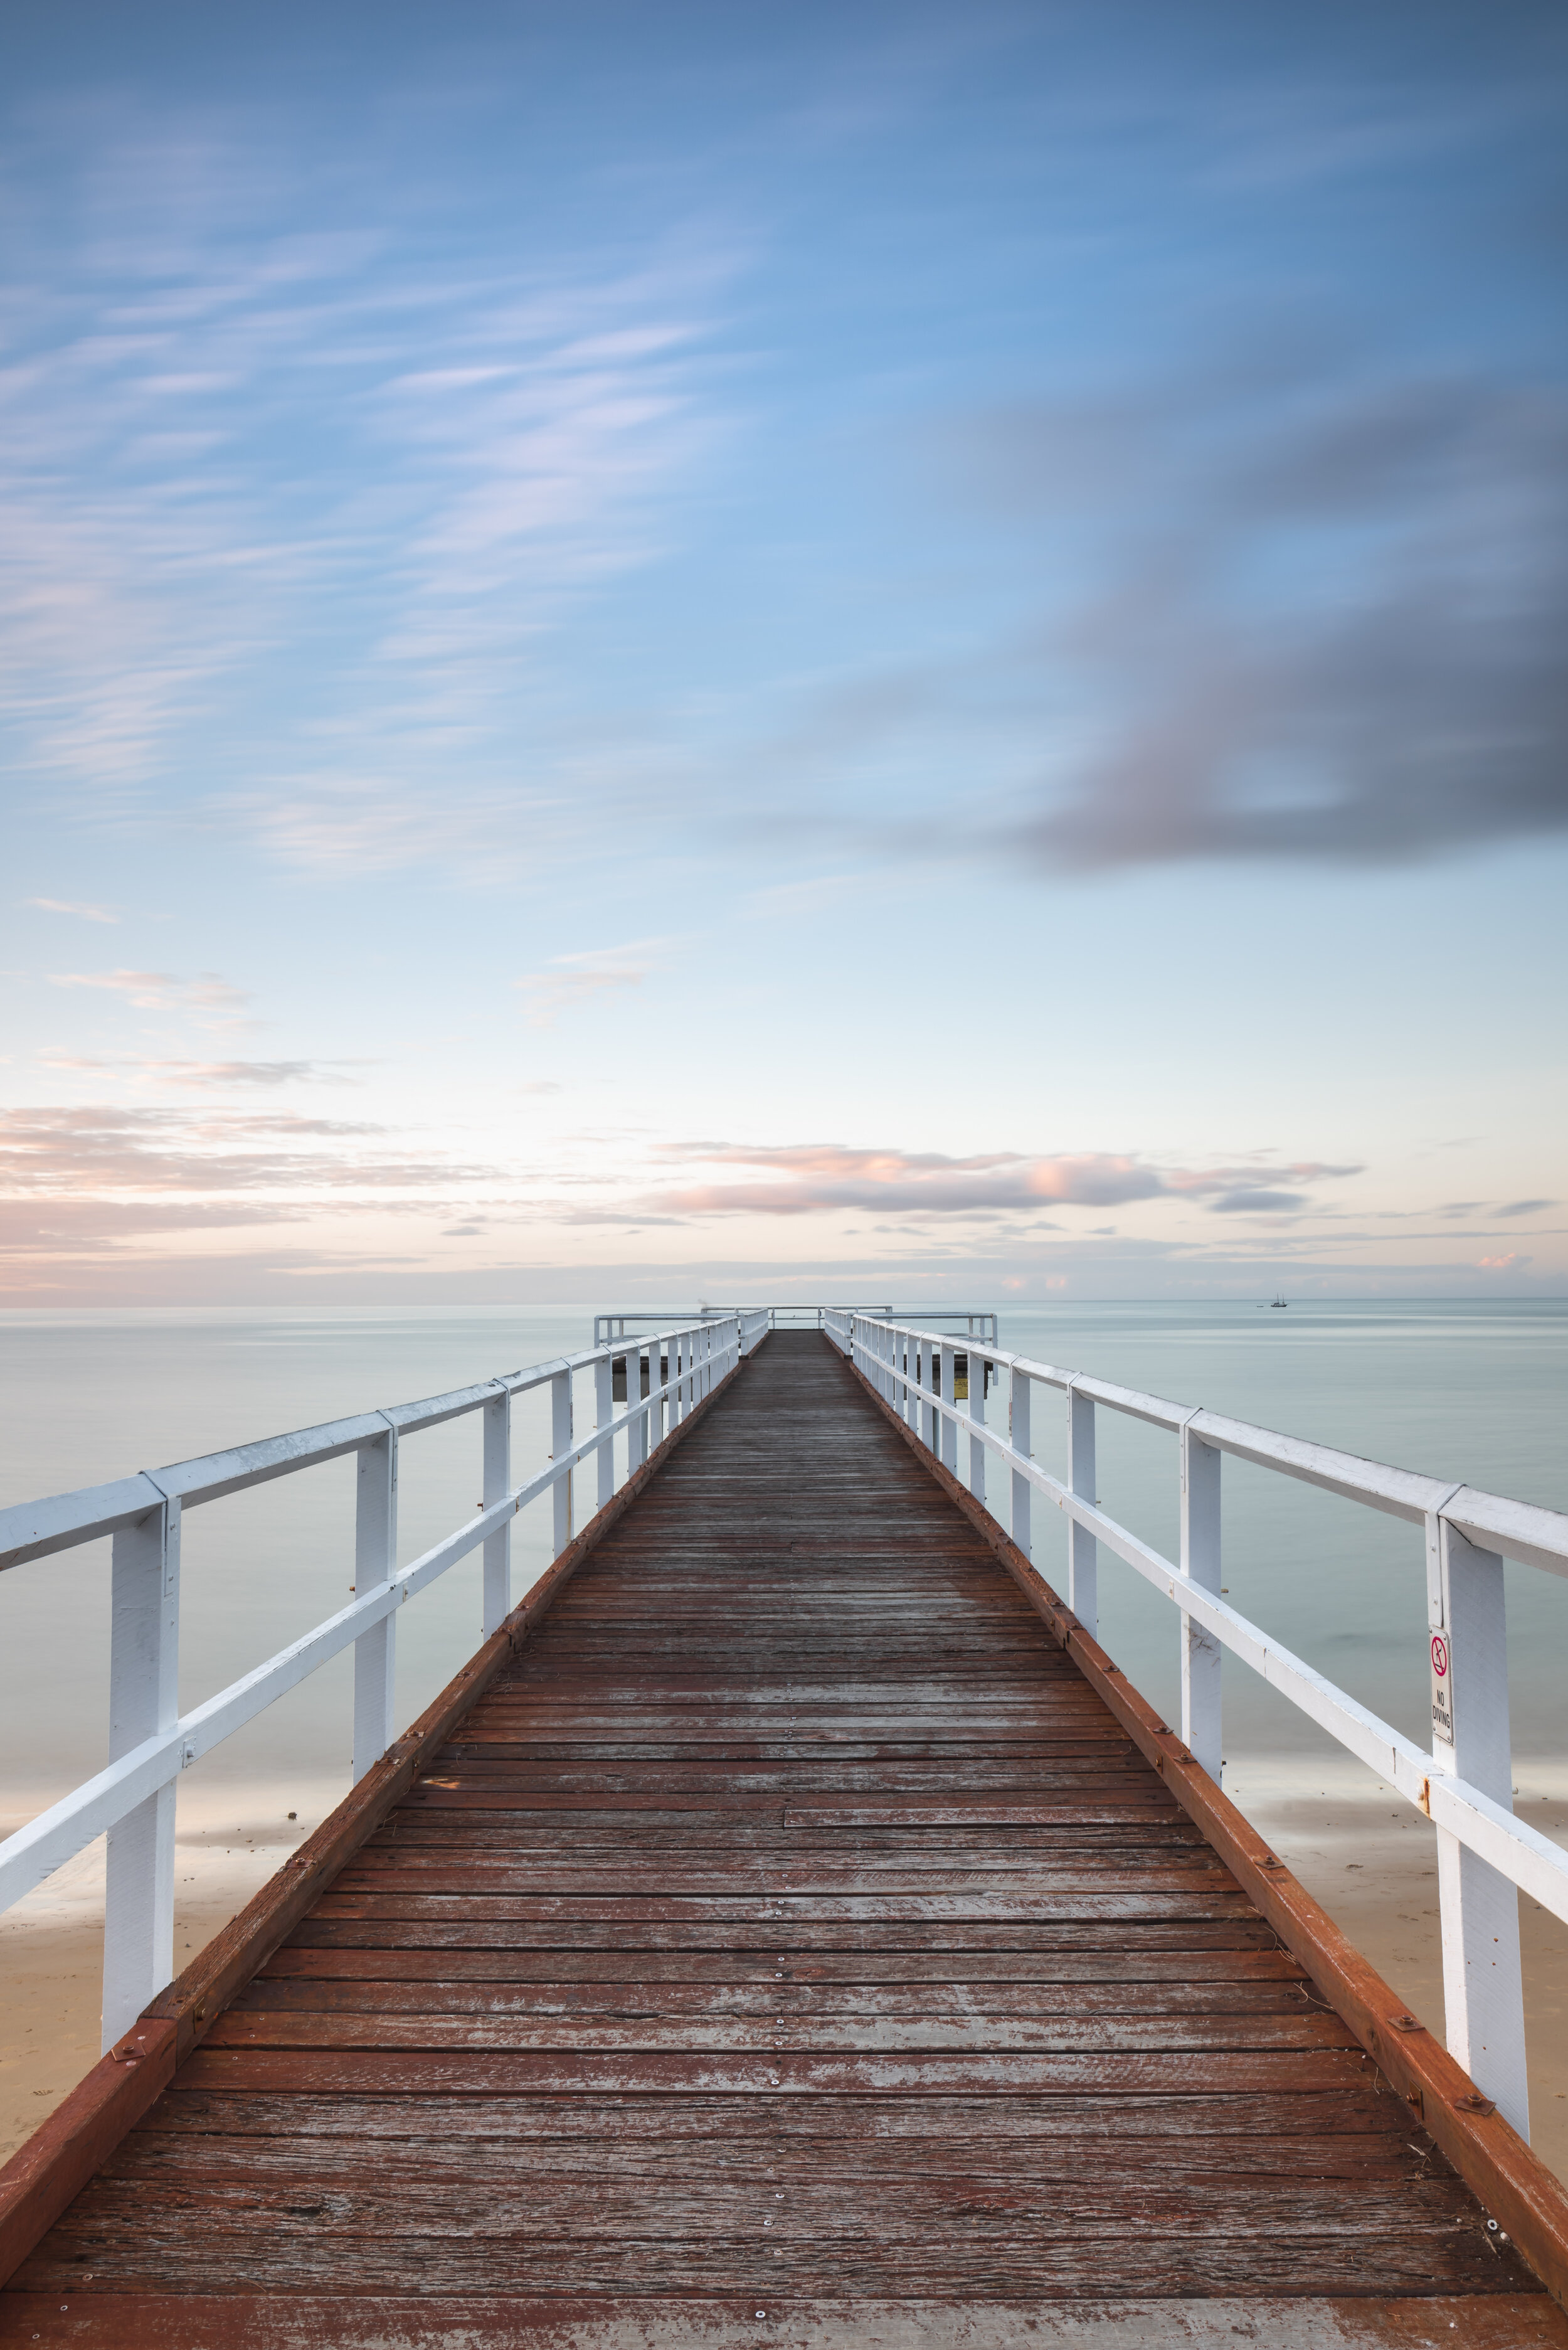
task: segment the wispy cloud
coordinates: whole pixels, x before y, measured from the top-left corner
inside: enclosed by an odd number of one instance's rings
[[[246,993],[232,986],[217,973],[204,972],[189,981],[167,972],[119,969],[111,972],[49,974],[50,984],[63,988],[98,990],[119,996],[137,1008],[161,1011],[231,1012],[251,1000]]]
[[[55,900],[47,898],[37,897],[26,899],[25,903],[32,908],[74,917],[100,924],[114,925],[120,918],[111,910],[93,904]]]
[[[263,109],[234,109],[221,137],[187,113],[140,111],[129,101],[51,130],[47,168],[74,154],[77,181],[58,192],[73,237],[28,248],[29,205],[12,207],[14,269],[0,384],[0,717],[32,771],[131,795],[171,764],[185,731],[243,695],[245,712],[212,785],[213,814],[306,870],[357,873],[464,853],[462,809],[490,797],[489,849],[528,854],[514,827],[549,795],[514,778],[542,639],[583,596],[661,551],[672,524],[671,499],[716,436],[701,351],[732,255],[649,219],[643,245],[520,259],[462,243],[441,250],[437,207],[389,208],[378,164],[337,149],[329,173],[302,186],[290,144]],[[297,717],[301,646],[332,645]],[[20,182],[40,162],[19,130],[10,167]],[[266,683],[288,661],[290,691],[271,697]],[[455,759],[468,780],[460,804],[449,789]]]
[[[309,1197],[322,1191],[422,1192],[493,1178],[497,1170],[431,1157],[419,1158],[386,1147],[391,1139],[379,1125],[278,1113],[265,1115],[85,1104],[69,1107],[28,1107],[0,1111],[0,1195],[52,1195],[64,1201],[98,1193],[221,1195],[243,1191]]]
[[[848,1211],[974,1218],[1055,1205],[1104,1208],[1173,1195],[1194,1197],[1219,1212],[1270,1214],[1295,1211],[1307,1203],[1304,1192],[1279,1189],[1267,1179],[1285,1175],[1298,1182],[1343,1178],[1361,1171],[1357,1167],[1314,1162],[1267,1169],[1256,1166],[1189,1170],[1164,1168],[1129,1154],[1076,1153],[1042,1156],[998,1151],[971,1157],[827,1144],[760,1146],[696,1141],[663,1146],[659,1156],[708,1167],[750,1167],[775,1171],[784,1180],[711,1181],[651,1194],[639,1205],[687,1216],[731,1212],[791,1216]]]
[[[524,996],[527,1024],[539,1028],[552,1027],[559,1014],[605,993],[639,985],[646,973],[638,970],[591,967],[573,972],[534,973],[514,983]]]
[[[674,941],[665,938],[649,938],[615,948],[563,954],[552,959],[548,969],[522,976],[513,983],[524,997],[527,1024],[540,1028],[553,1027],[559,1014],[603,995],[641,985],[658,956]]]
[[[299,1083],[352,1084],[358,1081],[343,1076],[340,1066],[308,1060],[239,1060],[202,1062],[186,1060],[126,1056],[111,1059],[46,1051],[36,1057],[40,1067],[98,1076],[125,1072],[141,1086],[200,1091],[223,1091],[238,1088],[270,1088]]]

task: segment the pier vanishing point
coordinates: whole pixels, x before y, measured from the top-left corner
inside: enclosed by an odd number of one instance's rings
[[[104,2058],[0,2176],[0,2344],[215,2350],[1156,2350],[1156,2345],[1568,2345],[1568,2198],[1528,2147],[1516,1908],[1520,1887],[1568,1917],[1568,1856],[1511,1817],[1500,1560],[1565,1571],[1568,1520],[1008,1357],[985,1315],[941,1331],[826,1308],[805,1318],[734,1311],[639,1339],[631,1316],[606,1317],[582,1357],[0,1514],[0,1565],[113,1536],[115,1617],[110,1765],[0,1849],[4,1899],[109,1833]],[[1449,1986],[1446,2047],[1358,1956],[1220,1788],[1220,1659],[1231,1647],[1438,1823]],[[1400,1738],[1231,1611],[1219,1583],[1220,1462],[1229,1451],[1406,1517],[1429,1548],[1430,1633],[1446,1660],[1430,1749]],[[180,1770],[345,1647],[356,1655],[354,1789],[234,1923],[172,1981],[172,1807]],[[178,1541],[182,1511],[349,1452],[358,1459],[358,1588],[351,1607],[192,1714],[177,1712]],[[400,1606],[475,1547],[484,1550],[485,1641],[422,1720],[394,1736],[389,1664]],[[396,1561],[397,1451],[423,1428],[467,1412],[483,1427],[484,1494],[478,1518],[420,1561]],[[1122,1529],[1094,1478],[1094,1411],[1126,1410],[1176,1435],[1184,1550],[1166,1562]],[[1182,1646],[1183,1718],[1164,1723],[1096,1641],[1096,1576],[1113,1555],[1167,1594]],[[514,1604],[511,1521],[530,1503],[551,1514],[553,1564]],[[512,1403],[547,1388],[551,1456],[525,1479],[512,1464]],[[1030,1539],[1053,1506],[1069,1520],[1070,1592],[1043,1582]],[[1054,1389],[1068,1411],[1066,1476],[1053,1478],[1033,1450]]]

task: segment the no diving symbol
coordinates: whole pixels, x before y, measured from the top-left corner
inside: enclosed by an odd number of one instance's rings
[[[1431,1666],[1434,1676],[1440,1680],[1447,1676],[1449,1669],[1449,1652],[1447,1643],[1441,1634],[1434,1634],[1430,1642]]]

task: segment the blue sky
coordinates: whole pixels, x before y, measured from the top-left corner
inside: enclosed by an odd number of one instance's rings
[[[101,8],[13,5],[0,37],[0,741],[7,816],[1,1296],[12,1302],[406,1302],[826,1288],[1031,1295],[1561,1294],[1568,1284],[1561,1063],[1568,481],[1563,311],[1568,24],[1533,5],[791,7]]]

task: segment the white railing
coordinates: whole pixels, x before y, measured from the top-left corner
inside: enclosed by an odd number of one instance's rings
[[[889,1304],[825,1305],[794,1301],[761,1306],[700,1306],[699,1313],[704,1319],[739,1315],[748,1317],[762,1317],[763,1327],[826,1329],[831,1322],[859,1315],[892,1320],[893,1309]],[[967,1334],[994,1344],[998,1336],[998,1319],[994,1310],[963,1305],[943,1306],[922,1304],[919,1309],[925,1326],[963,1323]],[[668,1311],[617,1311],[597,1315],[594,1328],[594,1344],[628,1336],[642,1327],[670,1319]]]
[[[1032,1557],[1032,1503],[1039,1493],[1068,1519],[1067,1604],[1089,1637],[1097,1638],[1097,1551],[1103,1544],[1179,1608],[1182,1740],[1217,1783],[1221,1772],[1220,1651],[1229,1649],[1426,1814],[1437,1827],[1447,2040],[1451,2054],[1522,2136],[1529,2133],[1517,1890],[1568,1922],[1568,1852],[1512,1815],[1503,1557],[1568,1576],[1568,1515],[1377,1463],[1023,1357],[986,1344],[867,1315],[828,1311],[827,1332],[878,1393],[984,1508],[990,1461],[1008,1474],[1006,1532]],[[1408,1521],[1425,1531],[1432,1745],[1424,1751],[1231,1607],[1220,1596],[1220,1463],[1227,1453]],[[1175,1433],[1179,1446],[1180,1557],[1172,1563],[1104,1512],[1096,1490],[1096,1408],[1100,1406]],[[1067,1482],[1052,1476],[1032,1457],[1031,1399],[1037,1385],[1066,1398]],[[1005,1428],[987,1422],[987,1388],[1007,1381]]]
[[[732,1314],[552,1360],[431,1399],[343,1419],[0,1512],[0,1570],[111,1535],[110,1762],[0,1845],[0,1912],[107,1831],[103,2042],[106,2050],[172,1977],[175,1794],[180,1773],[348,1647],[355,1646],[353,1776],[357,1783],[392,1742],[396,1610],[483,1544],[483,1634],[490,1638],[511,1612],[511,1521],[533,1500],[552,1497],[554,1557],[572,1539],[574,1471],[595,1461],[597,1510],[617,1489],[616,1440],[624,1433],[627,1477],[766,1331],[765,1318]],[[358,1457],[353,1603],[182,1718],[178,1710],[181,1521],[190,1508],[354,1452]],[[483,1496],[478,1515],[402,1568],[396,1565],[400,1442],[415,1433],[472,1413],[482,1417]],[[544,1469],[514,1484],[511,1453],[512,1399],[548,1384],[551,1390],[550,1454]],[[596,1427],[579,1441],[574,1433],[573,1375],[592,1371]]]

